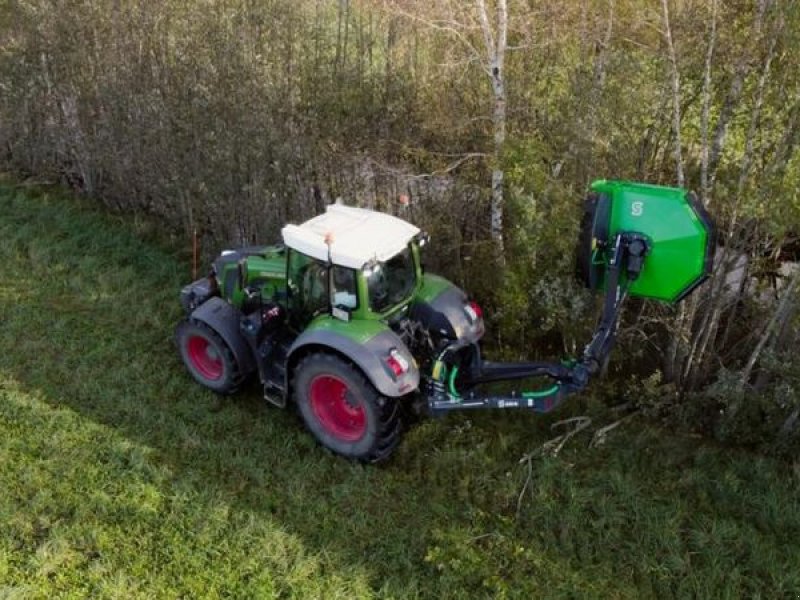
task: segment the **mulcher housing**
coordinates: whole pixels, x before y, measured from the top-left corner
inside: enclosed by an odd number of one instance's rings
[[[714,225],[692,194],[681,189],[602,179],[593,183],[586,201],[578,248],[578,276],[589,288],[604,292],[604,308],[595,333],[581,357],[558,362],[495,363],[483,360],[478,344],[485,330],[481,310],[464,292],[444,278],[424,272],[419,254],[428,237],[406,221],[384,214],[336,205],[300,226],[288,225],[283,229],[283,244],[225,251],[215,260],[210,275],[183,288],[180,299],[187,318],[178,325],[176,337],[184,363],[198,382],[220,393],[233,393],[249,375],[257,373],[266,399],[281,407],[293,400],[309,430],[324,445],[338,453],[364,461],[379,461],[389,456],[401,437],[403,414],[421,409],[433,414],[477,408],[528,408],[542,413],[551,410],[572,393],[582,390],[607,360],[612,347],[620,307],[628,295],[677,303],[708,278],[713,261]],[[499,395],[482,393],[483,383],[544,376],[552,382],[546,389]]]

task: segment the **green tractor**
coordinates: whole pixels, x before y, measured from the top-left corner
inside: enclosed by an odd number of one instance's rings
[[[341,455],[369,463],[387,459],[401,439],[404,415],[421,412],[436,415],[459,409],[518,408],[547,413],[569,396],[584,389],[606,362],[613,345],[620,307],[627,296],[647,297],[672,303],[682,300],[711,274],[715,226],[693,195],[681,189],[606,180],[593,183],[586,202],[578,250],[578,274],[586,285],[605,294],[604,308],[595,333],[580,358],[556,362],[495,363],[483,359],[479,343],[485,331],[481,308],[456,286],[442,277],[424,272],[420,255],[429,238],[414,225],[387,214],[334,204],[326,212],[298,226],[289,224],[282,229],[283,244],[223,251],[214,262],[210,275],[185,287],[179,296],[187,317],[177,326],[176,341],[187,369],[197,382],[220,394],[234,394],[250,376],[257,374],[267,400],[282,408],[293,402],[310,432],[324,446]],[[545,376],[551,383],[546,389],[498,394],[481,392],[483,384]]]

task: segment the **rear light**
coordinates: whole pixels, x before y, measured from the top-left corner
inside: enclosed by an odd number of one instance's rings
[[[386,359],[386,363],[395,376],[398,377],[409,371],[409,363],[397,349],[392,349]]]
[[[483,318],[483,312],[480,306],[474,301],[470,301],[465,307],[465,310],[473,323],[476,321]]]
[[[475,312],[478,318],[483,318],[483,313],[482,309],[475,301],[471,301],[469,304]]]

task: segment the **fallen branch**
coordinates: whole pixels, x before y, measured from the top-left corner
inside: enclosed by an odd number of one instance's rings
[[[557,455],[569,439],[579,432],[587,428],[592,422],[591,418],[584,416],[579,416],[558,421],[551,426],[551,431],[566,425],[575,424],[572,429],[546,442],[539,448],[522,457],[519,462],[521,464],[532,459],[537,455],[548,454],[553,457]]]
[[[598,447],[606,442],[608,433],[623,423],[639,413],[639,409],[602,428],[596,430],[589,445],[590,448],[594,448]]]
[[[579,416],[558,421],[551,426],[551,430],[570,425],[574,426],[564,433],[552,439],[547,441],[538,448],[525,455],[519,460],[519,464],[525,464],[527,471],[526,478],[517,500],[517,509],[516,513],[518,518],[522,508],[522,501],[531,484],[533,477],[533,459],[539,456],[548,455],[553,457],[557,456],[568,440],[591,425],[592,419],[586,416]],[[603,426],[594,432],[589,448],[596,448],[606,442],[608,434],[626,421],[639,414],[641,410],[637,409],[608,425]],[[627,409],[631,403],[624,403],[611,409],[617,412]]]
[[[551,425],[551,431],[566,425],[575,424],[573,428],[566,432],[546,442],[540,447],[524,456],[519,460],[519,464],[527,464],[527,474],[526,479],[517,501],[517,516],[519,516],[521,509],[524,496],[532,480],[533,476],[532,464],[535,457],[541,455],[548,454],[553,457],[557,455],[569,439],[581,431],[587,428],[592,422],[591,418],[582,416],[565,419],[557,422]]]

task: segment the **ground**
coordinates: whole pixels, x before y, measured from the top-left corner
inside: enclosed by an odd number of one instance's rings
[[[799,597],[800,586],[800,468],[787,463],[661,431],[651,423],[634,418],[612,432],[605,446],[588,448],[591,432],[575,436],[558,457],[534,460],[529,491],[519,498],[528,470],[518,459],[553,436],[548,428],[555,420],[593,408],[585,398],[549,418],[519,413],[455,416],[423,423],[411,430],[394,459],[384,467],[361,467],[325,452],[302,429],[295,415],[265,405],[255,387],[232,399],[221,399],[197,386],[184,371],[171,338],[180,312],[176,294],[190,276],[188,262],[138,220],[110,215],[61,193],[0,183],[0,343],[0,598],[194,598],[482,598]]]

